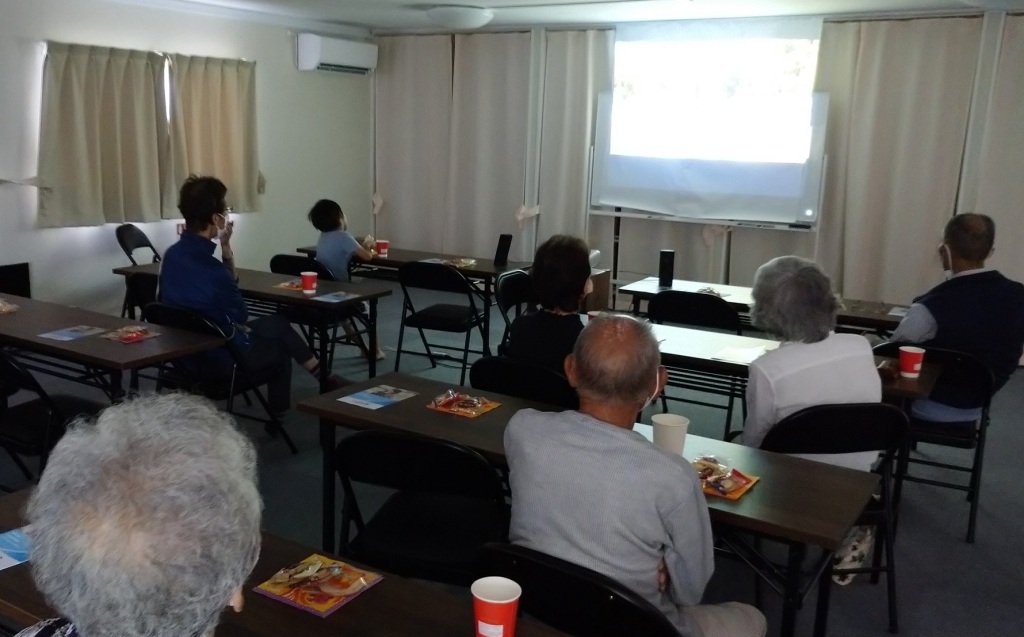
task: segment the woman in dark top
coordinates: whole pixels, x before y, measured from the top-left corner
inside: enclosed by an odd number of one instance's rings
[[[565,235],[554,235],[538,248],[530,275],[541,310],[517,318],[512,324],[506,353],[508,357],[549,368],[564,375],[564,360],[572,351],[583,325],[578,313],[581,301],[592,289],[588,246],[582,239]]]

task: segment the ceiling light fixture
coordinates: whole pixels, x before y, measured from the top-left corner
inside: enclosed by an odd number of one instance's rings
[[[460,30],[476,29],[485,26],[494,18],[494,12],[486,8],[472,6],[452,5],[438,5],[427,9],[426,14],[429,19],[440,26],[451,29]]]

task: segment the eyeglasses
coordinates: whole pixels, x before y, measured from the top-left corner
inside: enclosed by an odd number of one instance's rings
[[[228,215],[233,214],[234,210],[232,206],[227,206],[224,213],[222,214]]]

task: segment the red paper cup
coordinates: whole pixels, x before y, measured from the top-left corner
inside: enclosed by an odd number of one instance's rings
[[[315,294],[317,285],[317,272],[301,272],[302,293],[307,294]]]
[[[376,249],[378,256],[384,258],[388,257],[389,240],[376,240]]]
[[[910,346],[902,346],[899,348],[900,356],[900,375],[907,378],[915,379],[919,377],[925,352],[922,348]]]
[[[487,577],[476,580],[470,588],[474,598],[475,632],[476,637],[514,637],[518,604],[523,589],[516,582],[503,577]]]

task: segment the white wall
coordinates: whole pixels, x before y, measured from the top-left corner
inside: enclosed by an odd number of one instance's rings
[[[21,179],[36,174],[43,40],[256,60],[257,64],[257,110],[261,168],[268,182],[261,213],[236,215],[235,252],[240,267],[266,269],[271,255],[315,242],[316,233],[304,218],[309,208],[318,198],[333,198],[341,204],[355,233],[370,229],[370,79],[363,77],[295,70],[293,34],[283,27],[89,0],[0,0],[0,179]],[[119,312],[124,283],[110,269],[129,263],[114,240],[114,225],[89,228],[35,230],[36,189],[0,184],[0,263],[31,262],[33,297],[113,313]],[[141,226],[161,252],[177,238],[174,220]]]

